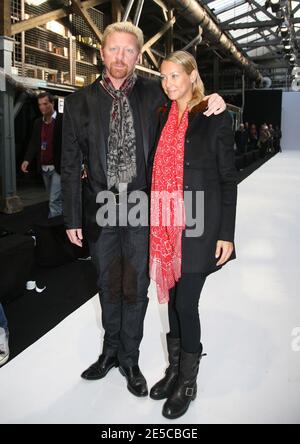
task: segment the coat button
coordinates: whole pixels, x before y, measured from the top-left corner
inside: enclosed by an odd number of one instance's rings
[[[186,143],[190,143],[190,139],[186,139]]]
[[[188,161],[186,161],[185,164],[188,168],[190,166],[190,162]]]
[[[185,185],[185,189],[189,189],[189,186],[187,185]]]

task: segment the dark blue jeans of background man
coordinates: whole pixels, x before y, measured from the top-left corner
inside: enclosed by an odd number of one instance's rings
[[[2,304],[0,302],[0,328],[3,328],[5,331],[7,335],[8,333],[8,324]]]

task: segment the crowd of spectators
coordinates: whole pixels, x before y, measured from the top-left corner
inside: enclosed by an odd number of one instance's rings
[[[274,126],[270,123],[271,124],[264,123],[259,127],[255,124],[248,125],[250,124],[247,122],[240,124],[240,128],[236,131],[235,135],[236,153],[239,154],[243,154],[249,151],[258,149],[261,151],[262,157],[268,153],[272,153],[274,154],[281,151],[281,147],[280,142],[282,135],[281,131],[278,125]]]

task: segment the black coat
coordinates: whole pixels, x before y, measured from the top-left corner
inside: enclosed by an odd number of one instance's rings
[[[98,79],[94,83],[69,96],[65,99],[64,110],[62,158],[62,181],[64,216],[65,223],[67,228],[84,228],[88,238],[95,241],[98,237],[101,229],[96,222],[96,214],[99,206],[96,202],[96,197],[99,192],[107,189],[106,163],[106,155],[107,139],[104,128],[110,117],[101,104],[103,97]],[[148,167],[151,152],[154,147],[157,128],[157,108],[166,100],[158,83],[152,80],[138,77],[133,90],[137,95],[141,128],[140,128],[146,168],[148,173],[151,171]],[[81,180],[81,172],[82,162],[87,166],[87,179]]]
[[[37,159],[37,164],[40,169],[41,165],[41,139],[42,123],[43,121],[41,116],[34,121],[32,133],[30,140],[24,159],[30,163],[35,159]],[[62,115],[58,112],[55,121],[53,139],[53,159],[56,172],[60,175],[61,167],[61,155],[62,133]]]
[[[184,169],[184,191],[192,191],[193,207],[195,203],[196,191],[204,191],[204,229],[201,235],[196,237],[187,237],[186,232],[183,233],[182,244],[182,273],[199,273],[208,274],[222,267],[216,267],[215,249],[217,241],[221,240],[234,242],[235,220],[236,213],[237,187],[234,151],[234,134],[232,128],[232,120],[230,114],[226,111],[221,114],[207,117],[201,111],[201,105],[189,114],[189,123],[185,138]],[[170,107],[160,109],[160,122],[157,140],[167,120]],[[235,258],[235,250],[231,255],[230,260]],[[187,200],[185,195],[185,205]]]

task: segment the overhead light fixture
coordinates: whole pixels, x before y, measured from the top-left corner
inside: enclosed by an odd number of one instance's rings
[[[288,25],[286,24],[282,24],[281,28],[280,29],[280,30],[282,37],[286,37],[288,35],[289,31]]]
[[[279,11],[280,9],[280,0],[270,0],[270,4],[272,12],[275,13]]]
[[[280,0],[266,0],[265,5],[265,9],[271,8],[272,12],[275,13],[279,11],[281,6],[280,4]]]

